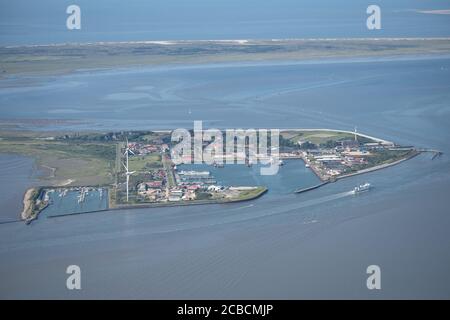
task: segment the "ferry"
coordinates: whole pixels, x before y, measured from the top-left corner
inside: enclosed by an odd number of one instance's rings
[[[354,188],[351,192],[353,194],[358,194],[364,192],[369,191],[371,187],[371,184],[367,182]]]

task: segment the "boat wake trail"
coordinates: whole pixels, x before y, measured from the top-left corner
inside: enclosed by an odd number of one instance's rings
[[[128,228],[128,232],[123,232],[123,225],[119,224],[118,228],[108,232],[103,232],[96,234],[94,238],[91,235],[75,234],[58,238],[46,239],[42,239],[38,245],[35,241],[23,242],[13,248],[18,249],[41,247],[50,247],[56,245],[76,243],[87,243],[93,241],[103,241],[130,237],[158,235],[189,231],[207,228],[218,227],[229,224],[236,223],[241,223],[276,216],[280,216],[280,222],[283,214],[297,215],[302,213],[301,209],[334,201],[353,195],[352,191],[348,191],[290,204],[286,205],[281,202],[276,206],[267,206],[267,203],[260,202],[232,209],[227,208],[215,213],[207,214],[199,216],[191,216],[185,215],[172,219],[163,221],[157,217],[144,220],[138,219],[132,228]],[[7,250],[12,251],[11,244],[4,248],[0,243],[0,253]],[[113,216],[107,214],[106,216],[96,216],[97,219],[111,219]],[[124,216],[116,215],[119,220]],[[145,215],[139,217],[147,217]]]
[[[312,206],[317,205],[351,196],[353,196],[353,191],[344,192],[330,195],[308,200],[302,202],[289,205],[281,205],[275,209],[267,210],[264,204],[260,203],[254,205],[251,212],[240,212],[229,215],[223,215],[219,217],[215,214],[214,217],[215,221],[211,222],[205,221],[197,221],[191,225],[189,224],[185,224],[181,227],[177,228],[168,228],[164,230],[153,231],[155,234],[171,232],[184,231],[200,228],[204,228],[218,226],[231,223],[237,223],[279,215],[290,213],[296,210],[306,208]],[[240,209],[244,209],[248,206],[237,208]]]

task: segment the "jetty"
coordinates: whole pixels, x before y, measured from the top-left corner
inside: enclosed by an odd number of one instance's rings
[[[310,187],[299,189],[298,189],[294,192],[297,193],[297,194],[302,193],[316,189],[317,189],[331,182],[329,181],[325,181],[321,183],[313,186],[311,187]]]

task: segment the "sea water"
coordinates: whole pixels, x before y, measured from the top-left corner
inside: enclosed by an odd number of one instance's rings
[[[304,177],[300,161],[286,177],[290,164],[280,170],[278,193],[245,203],[113,211],[40,220],[28,225],[17,223],[0,225],[0,297],[5,298],[134,298],[449,298],[450,224],[449,206],[450,170],[448,129],[450,124],[450,59],[393,59],[250,66],[240,65],[183,69],[135,70],[102,72],[36,79],[36,85],[19,92],[4,88],[0,91],[0,108],[4,118],[46,117],[81,118],[99,124],[98,128],[108,128],[112,123],[151,128],[191,126],[193,120],[208,120],[211,127],[325,127],[339,129],[353,129],[395,142],[442,150],[444,155],[435,159],[425,154],[390,168],[342,180],[303,194],[290,193],[298,174],[300,184]],[[65,290],[66,267],[74,263],[82,269],[82,291]],[[366,286],[366,267],[373,264],[379,265],[382,273],[382,291],[369,291]],[[356,196],[350,196],[347,192],[365,181],[373,185],[372,191]],[[125,94],[118,99],[110,94],[140,91],[148,89],[149,99]],[[244,167],[243,172],[249,176],[253,169]],[[78,96],[76,100],[65,101],[66,96]]]

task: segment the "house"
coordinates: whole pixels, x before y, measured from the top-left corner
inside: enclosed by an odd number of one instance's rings
[[[145,183],[140,183],[140,185],[139,183],[137,187],[138,193],[140,193],[145,192],[147,189],[147,187]]]
[[[170,195],[168,199],[170,202],[177,202],[182,200],[182,197],[180,196],[174,196]]]
[[[341,144],[343,148],[349,149],[354,148],[358,148],[359,146],[359,142],[356,140],[352,139],[350,140],[345,140],[341,141]]]
[[[165,152],[169,150],[169,148],[168,144],[162,144],[161,147],[161,152]]]
[[[171,189],[169,193],[169,201],[173,202],[182,200],[183,192],[181,189]]]
[[[316,161],[323,163],[328,163],[339,162],[339,164],[342,160],[343,159],[339,156],[333,154],[331,155],[322,155],[315,158]]]
[[[221,186],[210,185],[209,187],[208,185],[207,191],[217,192],[223,190],[223,187]]]
[[[182,200],[186,200],[191,201],[189,200],[194,200],[196,199],[196,195],[195,191],[187,191],[183,197],[182,196]]]
[[[147,182],[145,183],[148,188],[161,188],[163,184],[163,181],[159,180],[155,180],[157,181],[153,181]]]

